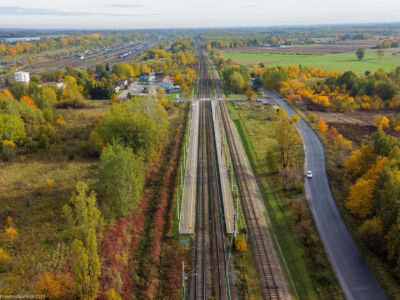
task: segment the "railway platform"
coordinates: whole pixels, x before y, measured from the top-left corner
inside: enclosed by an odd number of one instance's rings
[[[214,127],[216,148],[217,152],[217,158],[219,169],[219,174],[221,185],[221,190],[223,206],[225,221],[225,228],[227,234],[231,234],[235,231],[234,208],[232,195],[231,191],[231,187],[228,174],[227,165],[224,147],[226,146],[222,143],[223,131],[224,129],[222,123],[220,111],[220,107],[218,104],[218,100],[214,100],[212,103],[212,112]]]
[[[200,102],[196,101],[192,101],[191,126],[189,136],[189,143],[184,182],[183,195],[180,213],[179,232],[181,234],[194,234],[195,224],[196,193],[197,173],[198,135],[199,127],[199,110]]]

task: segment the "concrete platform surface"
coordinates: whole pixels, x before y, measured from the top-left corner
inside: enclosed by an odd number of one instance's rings
[[[183,193],[180,213],[179,232],[181,234],[193,234],[195,229],[196,188],[197,184],[197,167],[198,145],[199,117],[199,113],[200,101],[193,101],[192,103],[191,124],[189,136],[189,142],[188,153],[185,172]]]

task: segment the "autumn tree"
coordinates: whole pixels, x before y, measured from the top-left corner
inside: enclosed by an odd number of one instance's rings
[[[345,163],[345,169],[347,174],[351,180],[355,180],[361,176],[369,170],[375,162],[376,156],[370,147],[363,144],[360,148],[354,150],[351,154],[347,159]]]
[[[245,92],[245,94],[247,98],[247,100],[253,100],[255,95],[256,95],[256,94],[250,86],[249,85]]]
[[[284,111],[279,111],[277,114],[277,120],[274,125],[274,132],[273,137],[276,139],[277,143],[278,160],[284,169],[289,166],[297,156],[301,142],[292,120],[287,117]]]
[[[52,299],[59,299],[62,295],[63,291],[62,289],[62,285],[61,281],[54,277],[54,275],[47,273],[46,273],[42,275],[37,283],[37,292],[46,296],[47,298]]]
[[[309,115],[308,118],[312,124],[313,123],[316,122],[318,118],[316,114],[313,113]]]
[[[377,127],[381,127],[382,129],[386,129],[390,128],[390,122],[388,118],[386,116],[378,115],[375,119],[375,124]]]
[[[95,194],[93,191],[89,193],[89,188],[84,182],[78,182],[76,188],[71,197],[69,203],[64,206],[63,210],[67,223],[68,232],[72,241],[71,245],[72,257],[72,270],[75,276],[75,290],[76,294],[79,298],[90,299],[95,299],[99,288],[100,262],[98,254],[97,233],[100,223],[100,212],[97,207]]]
[[[247,250],[247,244],[244,236],[240,235],[238,235],[235,239],[235,246],[236,250],[237,250],[241,253],[245,253]]]
[[[6,236],[8,239],[8,240],[12,242],[17,238],[18,234],[18,230],[15,228],[12,217],[10,216],[8,216],[7,219],[7,225],[5,229]]]
[[[120,78],[124,79],[128,79],[136,75],[133,67],[131,65],[123,63],[124,64],[117,64],[113,65],[112,70],[112,72],[118,76]]]
[[[320,118],[318,123],[317,126],[319,131],[323,133],[324,133],[328,130],[328,126],[325,122],[323,118]]]
[[[349,195],[345,204],[348,210],[354,215],[362,219],[366,219],[367,217],[372,215],[373,211],[373,204],[375,185],[375,180],[370,179],[366,180],[360,177],[355,184],[350,187],[350,191]]]
[[[376,216],[371,219],[366,220],[360,227],[359,230],[361,236],[364,242],[376,251],[381,252],[382,252],[382,243],[384,242],[383,237],[383,228],[381,220],[379,216]]]
[[[23,102],[24,102],[30,106],[35,109],[38,109],[32,98],[28,96],[25,96],[21,97],[20,101]]]
[[[62,91],[61,102],[58,104],[63,107],[81,107],[83,106],[85,102],[80,90],[79,89],[77,82],[75,78],[71,76],[66,76],[64,79],[64,84],[65,82],[66,86]]]

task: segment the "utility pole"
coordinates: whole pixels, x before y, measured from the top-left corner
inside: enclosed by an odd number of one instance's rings
[[[186,280],[185,273],[185,265],[183,260],[182,262],[182,300],[185,300],[185,283],[186,285],[185,280]]]
[[[179,187],[177,190],[177,215],[178,219],[180,219],[179,206]]]

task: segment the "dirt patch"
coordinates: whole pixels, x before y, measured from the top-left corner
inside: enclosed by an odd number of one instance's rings
[[[312,110],[308,110],[305,114],[309,115],[313,113],[317,115],[320,119],[321,117],[328,123],[335,123],[352,124],[368,126],[370,125],[374,126],[375,118],[379,115],[387,115],[387,113],[382,111],[378,112],[359,111],[351,113],[331,112],[316,111]]]
[[[372,135],[377,129],[375,125],[374,126],[374,121],[377,115],[382,114],[382,112],[363,112],[347,113],[329,112],[311,111],[307,111],[307,115],[314,113],[319,117],[317,118],[323,118],[330,127],[333,126],[347,139],[353,142],[353,147],[357,147],[363,144],[370,144],[372,141]]]
[[[370,144],[372,141],[372,136],[377,130],[376,126],[372,125],[347,124],[341,123],[328,123],[329,126],[333,126],[342,134],[345,139],[352,141],[353,145],[353,148],[359,147],[363,144]]]

